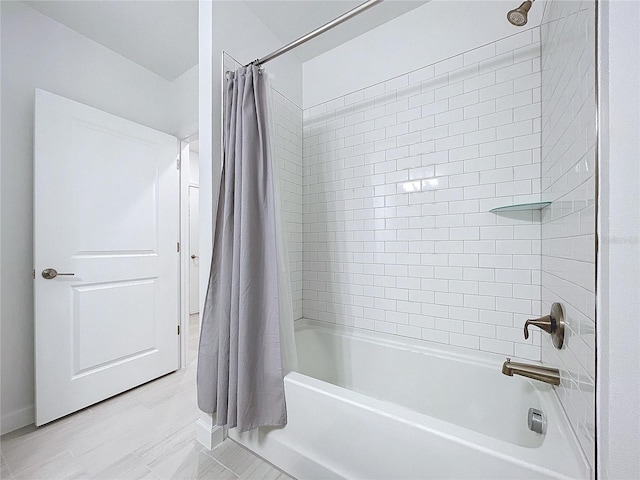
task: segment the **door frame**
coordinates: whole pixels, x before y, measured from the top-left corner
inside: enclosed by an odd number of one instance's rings
[[[190,143],[198,140],[199,134],[195,133],[180,140],[180,368],[186,368],[189,363],[189,330],[190,308],[190,253],[189,190],[193,185],[199,188],[199,184],[193,184],[190,180]],[[199,298],[199,325],[201,321],[202,307],[202,298]],[[201,290],[198,285],[198,292]]]
[[[193,188],[198,195],[198,201],[199,199],[199,184],[189,181],[187,188],[188,210],[188,215],[187,219],[188,223],[187,227],[188,235],[188,241],[187,245],[189,249],[188,253],[189,259],[189,269],[187,273],[189,281],[188,286],[189,294],[188,311],[190,316],[196,313],[200,313],[199,278],[199,274],[198,276],[195,289],[198,294],[198,301],[197,312],[191,314],[191,298],[192,294],[191,271],[192,265],[191,260],[191,241],[194,233],[191,230],[191,208],[192,190]],[[195,236],[199,236],[199,223],[198,228]]]
[[[189,339],[189,225],[189,144],[188,138],[180,140],[180,255],[180,368],[188,367]]]

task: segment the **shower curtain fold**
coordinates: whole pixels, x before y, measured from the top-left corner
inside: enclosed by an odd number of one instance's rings
[[[278,239],[279,235],[274,176],[274,167],[269,132],[266,81],[256,65],[239,69],[228,76],[225,101],[224,124],[224,157],[216,221],[210,278],[204,306],[197,370],[198,404],[201,410],[217,414],[216,423],[242,432],[262,426],[278,426],[286,423],[280,324],[281,308],[279,291],[282,287]]]

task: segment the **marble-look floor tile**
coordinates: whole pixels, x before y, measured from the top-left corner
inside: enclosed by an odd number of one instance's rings
[[[103,417],[93,424],[74,434],[73,438],[66,442],[70,451],[77,457],[81,457],[93,453],[100,455],[100,452],[109,451],[115,445],[117,450],[127,447],[132,448],[146,441],[146,437],[149,433],[146,427],[148,423],[147,409],[140,405],[136,405],[112,418]]]
[[[145,448],[149,450],[150,446],[174,437],[177,432],[186,431],[180,438],[184,441],[195,438],[195,425],[198,415],[192,396],[175,395],[151,409],[145,407],[135,408],[135,418],[128,415],[121,415],[111,428],[106,429],[101,435],[93,431],[94,439],[81,445],[74,444],[71,449],[88,471],[92,474],[107,466],[114,461]]]
[[[174,432],[161,438],[157,438],[140,447],[132,452],[144,465],[151,465],[159,462],[164,458],[173,453],[183,445],[188,443],[195,438],[195,421]]]
[[[21,469],[13,471],[13,475],[16,480],[59,480],[87,478],[86,472],[69,451],[67,451],[44,462],[32,463]]]
[[[235,473],[240,476],[249,470],[253,468],[255,463],[263,463],[263,461],[247,450],[232,441],[227,439],[220,445],[207,453],[219,462],[224,465]]]
[[[197,479],[234,480],[240,477],[253,480],[289,480],[287,476],[229,439],[212,452],[206,450],[195,441],[195,426],[198,415],[195,380],[196,366],[194,361],[188,368],[149,383],[41,427],[30,426],[0,437],[1,478],[10,480],[105,479],[123,480],[132,479],[166,480]]]
[[[145,406],[151,408],[164,401],[168,398],[191,388],[195,388],[196,372],[196,368],[187,368],[162,377],[151,383],[139,387],[132,392],[132,396],[136,401]]]
[[[6,442],[2,441],[3,454],[8,465],[15,476],[17,472],[35,464],[44,464],[61,455],[68,452],[68,447],[64,439],[67,438],[61,431],[65,428],[57,428],[53,425],[46,429],[49,435],[45,435],[42,431],[35,431],[19,437],[14,437]]]
[[[163,479],[170,480],[205,479],[228,480],[236,480],[238,476],[207,455],[204,450],[195,440],[191,440],[150,465],[151,470]]]
[[[292,478],[264,461],[260,460],[252,463],[251,467],[239,477],[239,480],[252,480],[256,479],[265,480],[293,480]]]
[[[9,480],[13,479],[13,476],[11,471],[7,463],[4,458],[4,454],[0,453],[0,479],[5,479]]]
[[[159,480],[160,478],[148,467],[138,460],[134,455],[130,454],[122,458],[118,461],[91,476],[91,478],[98,480]]]

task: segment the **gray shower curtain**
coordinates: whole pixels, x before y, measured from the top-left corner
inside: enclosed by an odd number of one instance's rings
[[[269,135],[266,82],[258,67],[252,65],[238,69],[227,77],[224,119],[224,157],[214,238],[213,253],[209,283],[204,307],[197,370],[198,404],[202,412],[217,413],[217,424],[245,431],[258,427],[284,425],[286,418],[279,319],[277,226],[275,208],[273,159]]]

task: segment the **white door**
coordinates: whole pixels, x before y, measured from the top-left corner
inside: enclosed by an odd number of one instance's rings
[[[47,92],[36,90],[34,236],[35,302],[36,426],[48,422],[175,370],[179,367],[179,255],[176,248],[179,235],[179,173],[176,167],[177,138]],[[53,278],[52,270],[59,273]]]
[[[190,266],[189,270],[190,278],[189,301],[190,307],[189,314],[194,314],[199,312],[199,224],[199,188],[196,186],[189,186],[189,232],[190,254]]]

